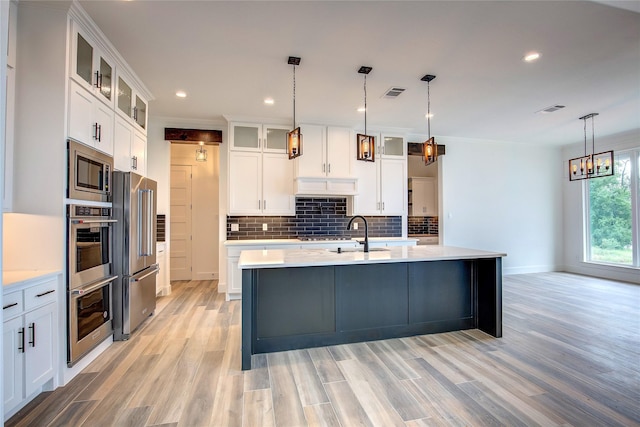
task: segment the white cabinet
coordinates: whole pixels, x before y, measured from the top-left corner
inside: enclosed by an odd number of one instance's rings
[[[293,194],[293,164],[286,154],[253,152],[245,151],[231,151],[229,158],[229,214],[234,215],[295,215],[295,198]]]
[[[293,161],[289,160],[286,151],[286,135],[290,128],[283,126],[252,123],[230,123],[229,128],[230,135],[229,154],[229,215],[295,215],[295,200],[293,186],[293,174],[294,170]]]
[[[291,129],[287,126],[252,123],[231,123],[229,128],[230,134],[230,149],[237,151],[269,152],[274,153],[287,153],[287,143],[286,145],[287,134]]]
[[[52,279],[41,280],[35,279],[20,290],[12,291],[5,291],[3,306],[4,323],[3,328],[3,355],[4,405],[5,417],[26,404],[28,398],[33,397],[46,383],[54,378],[57,365],[57,304],[58,276]]]
[[[115,119],[114,138],[114,169],[127,172],[131,171],[146,176],[146,136],[140,132],[128,121],[119,115],[116,115]]]
[[[396,136],[382,133],[378,139],[379,143],[378,148],[378,152],[381,158],[385,158],[398,159],[406,157],[407,147],[404,137],[400,136]]]
[[[69,91],[69,122],[68,133],[69,137],[73,139],[93,147],[109,155],[113,155],[113,138],[114,112],[109,106],[100,101],[93,95],[73,80],[70,80]]]
[[[410,208],[409,215],[414,216],[438,216],[437,193],[437,182],[435,178],[431,177],[413,177],[409,179],[410,203]]]
[[[165,296],[170,294],[170,287],[168,271],[168,265],[167,260],[168,260],[166,248],[166,242],[156,242],[156,261],[159,266],[159,270],[158,274],[156,278],[156,295],[161,296]]]
[[[123,75],[119,72],[117,79],[117,86],[116,111],[120,114],[125,117],[140,131],[146,135],[147,127],[147,118],[148,114],[147,101],[135,88],[131,83],[132,80]]]
[[[359,180],[358,193],[349,204],[349,214],[354,214],[377,216],[403,215],[406,211],[407,180],[406,175],[406,161],[402,159],[381,158],[373,162],[357,162],[355,166]]]
[[[351,148],[355,143],[352,130],[348,128],[314,125],[300,125],[303,138],[303,155],[297,158],[297,164],[296,177],[316,177],[320,178],[329,177],[352,177],[352,152]]]
[[[113,107],[114,79],[114,62],[103,53],[98,46],[98,43],[85,32],[78,23],[72,21],[72,33],[71,75],[72,79],[86,89],[96,96],[102,101]]]

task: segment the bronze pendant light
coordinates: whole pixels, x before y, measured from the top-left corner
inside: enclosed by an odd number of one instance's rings
[[[436,143],[435,138],[431,136],[430,127],[430,120],[431,116],[430,109],[430,82],[437,77],[436,76],[427,74],[420,79],[427,82],[428,104],[427,116],[428,132],[428,139],[422,143],[422,153],[425,166],[433,163],[437,160],[438,152]]]
[[[199,147],[196,151],[196,156],[195,160],[199,162],[203,162],[207,161],[207,150],[204,149],[204,143],[205,142],[201,141],[199,143]]]
[[[300,64],[301,57],[290,57],[288,59],[288,64],[293,65],[293,130],[287,133],[287,150],[289,159],[293,159],[302,155],[302,135],[298,126],[296,129],[296,120],[295,116],[296,110],[296,100],[295,96],[296,92],[295,70],[296,66]]]
[[[357,134],[357,160],[373,162],[375,161],[375,137],[367,135],[367,103],[366,80],[366,76],[372,71],[372,67],[362,66],[357,72],[364,75],[364,105],[365,123],[364,134]]]
[[[608,151],[595,154],[594,118],[599,113],[591,113],[579,118],[580,120],[584,120],[584,156],[569,160],[569,180],[574,181],[614,175],[614,170],[613,166],[614,156],[613,151]],[[591,118],[592,128],[592,149],[590,154],[587,154],[587,120]]]

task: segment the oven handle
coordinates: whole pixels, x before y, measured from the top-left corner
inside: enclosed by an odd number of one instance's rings
[[[86,293],[91,292],[102,287],[106,284],[113,281],[118,278],[117,274],[116,276],[112,276],[106,279],[85,288],[73,290],[71,292],[72,295],[82,295]]]
[[[153,264],[155,265],[151,266],[155,268],[141,277],[133,279],[134,282],[138,282],[154,274],[156,274],[158,273],[160,269],[158,264]]]
[[[102,219],[104,220],[73,220],[71,221],[75,224],[85,224],[104,223],[115,223],[118,221],[114,219],[112,220],[106,220]]]

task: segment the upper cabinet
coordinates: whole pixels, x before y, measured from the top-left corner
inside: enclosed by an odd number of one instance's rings
[[[127,118],[146,134],[147,124],[147,102],[139,92],[129,83],[131,81],[119,73],[117,80],[117,93],[116,110]]]
[[[68,135],[75,140],[91,146],[102,152],[113,156],[114,152],[113,140],[114,112],[110,107],[101,102],[94,96],[74,81],[70,81],[69,88],[70,92],[69,96]]]
[[[341,178],[352,177],[352,153],[351,146],[356,144],[352,129],[347,128],[315,125],[300,125],[303,138],[302,155],[297,160],[296,177],[319,178],[329,177],[334,178]]]
[[[266,152],[286,154],[286,143],[287,133],[291,130],[288,126],[251,123],[231,123],[230,128],[230,149],[236,151],[243,151]]]
[[[77,23],[72,22],[72,53],[71,76],[75,81],[94,94],[101,100],[111,106],[113,106],[114,100],[114,63],[108,56],[101,52],[98,43],[94,40],[84,31],[80,27]]]
[[[405,158],[407,150],[406,147],[405,138],[400,136],[393,136],[384,133],[380,135],[378,152],[381,158]]]

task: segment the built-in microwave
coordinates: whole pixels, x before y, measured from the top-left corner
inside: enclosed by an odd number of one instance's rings
[[[72,140],[68,140],[68,174],[67,197],[71,199],[90,201],[107,202],[111,201],[111,176],[113,168],[113,158],[90,147]]]

